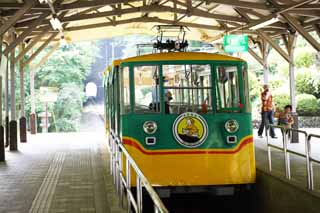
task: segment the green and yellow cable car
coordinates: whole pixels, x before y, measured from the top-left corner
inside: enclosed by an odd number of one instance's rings
[[[235,187],[254,183],[256,178],[256,171],[248,86],[247,63],[241,59],[218,54],[187,52],[170,52],[146,55],[129,58],[114,62],[113,69],[109,72],[105,80],[107,129],[111,129],[113,134],[121,140],[144,174],[153,186],[165,189],[188,188],[214,188],[222,186]]]

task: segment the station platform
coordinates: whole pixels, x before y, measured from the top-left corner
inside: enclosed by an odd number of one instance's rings
[[[28,135],[28,143],[19,143],[18,147],[19,151],[15,152],[6,151],[6,163],[0,163],[0,213],[24,213],[28,212],[33,213],[37,212],[42,213],[48,212],[57,213],[105,212],[118,213],[126,211],[119,207],[119,202],[115,190],[109,168],[109,157],[105,135],[101,131],[89,132],[71,133],[51,133],[32,135]],[[280,151],[272,150],[273,170],[270,174],[268,171],[267,154],[267,150],[265,138],[258,138],[255,129],[254,136],[256,149],[257,171],[257,181],[265,181],[266,175],[269,179],[272,176],[290,186],[297,187],[301,191],[312,196],[318,201],[320,200],[320,170],[319,166],[314,166],[315,176],[315,189],[312,193],[306,189],[306,178],[305,161],[303,158],[292,156],[292,180],[285,180],[283,155]],[[271,192],[275,201],[286,195],[287,191],[282,193],[278,193]],[[320,142],[313,145],[314,154],[320,156]],[[301,151],[305,148],[303,143],[289,145]],[[275,185],[276,181],[272,179],[268,185],[260,183],[260,187],[270,187],[270,185]],[[297,204],[297,200],[291,200],[292,209]],[[311,129],[314,133],[319,132],[318,129]],[[292,199],[301,200],[298,196]],[[279,138],[272,142],[276,143]],[[258,189],[264,191],[266,188]]]
[[[15,152],[6,151],[6,163],[0,163],[0,213],[44,213],[48,212],[57,213],[79,213],[86,212],[121,213],[126,211],[119,208],[119,206],[109,169],[107,147],[106,140],[104,140],[104,135],[97,132],[84,132],[80,133],[52,133],[32,135],[28,135],[28,143],[19,143],[18,147],[19,151]]]

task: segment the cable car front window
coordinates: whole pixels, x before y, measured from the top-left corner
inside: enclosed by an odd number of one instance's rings
[[[185,112],[189,112],[206,113],[212,112],[212,101],[211,92],[212,88],[211,79],[211,65],[194,65],[186,64],[184,65],[163,65],[164,89],[164,94],[166,94],[166,90],[171,98],[166,103],[169,108],[169,113],[174,114],[180,114]]]
[[[235,111],[239,111],[240,109],[240,101],[239,88],[237,67],[235,66],[218,66],[217,69],[217,102],[217,110],[219,111],[230,110]]]

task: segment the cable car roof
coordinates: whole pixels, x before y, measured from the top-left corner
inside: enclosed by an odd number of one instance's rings
[[[242,59],[225,55],[215,54],[210,53],[190,52],[171,52],[167,53],[163,53],[151,54],[133,57],[125,59],[122,60],[121,63],[132,62],[143,62],[152,61],[156,62],[163,61],[244,61]]]

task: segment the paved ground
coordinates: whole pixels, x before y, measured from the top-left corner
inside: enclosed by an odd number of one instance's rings
[[[98,115],[97,110],[90,107],[86,109],[82,119],[81,129],[81,133],[51,133],[32,135],[28,135],[28,143],[19,144],[19,152],[11,152],[6,149],[6,163],[0,163],[0,213],[44,213],[48,212],[57,213],[77,213],[86,212],[91,213],[95,212],[100,213],[117,213],[124,212],[119,206],[109,169],[109,158],[102,120]]]

